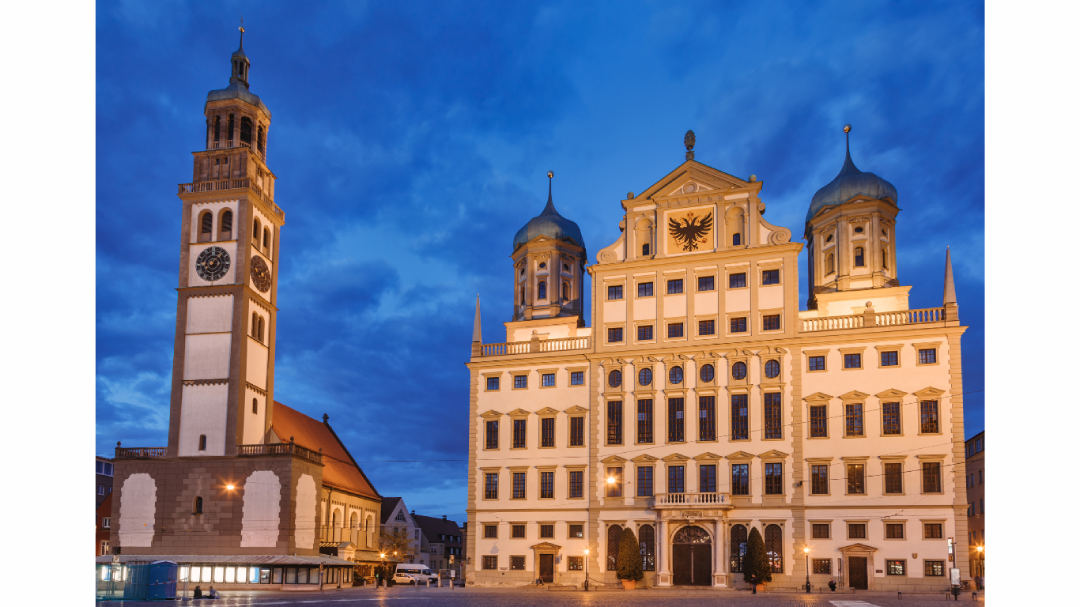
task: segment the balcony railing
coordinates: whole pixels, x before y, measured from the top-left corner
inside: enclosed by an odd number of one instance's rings
[[[118,445],[115,449],[115,459],[135,459],[158,458],[166,456],[166,447],[149,447],[123,448]]]
[[[317,463],[322,463],[322,455],[321,451],[315,451],[291,442],[290,443],[260,444],[238,445],[238,455],[242,457],[251,457],[281,455],[293,455]]]
[[[480,345],[478,356],[482,357],[534,353],[580,350],[591,348],[591,337],[584,337],[577,337],[550,339],[541,339],[537,338],[529,341],[489,344]]]
[[[723,493],[661,493],[655,495],[655,508],[679,508],[692,507],[715,508],[728,508],[732,506],[729,494]]]
[[[367,540],[369,535],[373,535],[358,527],[354,528],[344,527],[325,526],[318,528],[320,542],[330,542],[337,543],[350,542],[358,548],[370,548],[372,547]]]
[[[945,308],[922,309],[875,313],[871,309],[862,314],[801,319],[801,332],[809,332],[855,329],[878,326],[893,326],[941,322],[946,321]]]
[[[237,189],[247,189],[253,192],[264,202],[280,217],[284,219],[284,213],[273,201],[266,192],[249,178],[228,179],[179,184],[178,189],[178,194],[232,190]]]

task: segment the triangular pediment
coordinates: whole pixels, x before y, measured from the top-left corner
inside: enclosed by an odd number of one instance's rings
[[[676,182],[666,189],[663,196],[668,197],[697,194],[712,191],[718,189],[693,176],[688,175],[685,179]]]
[[[531,416],[531,412],[519,408],[507,413],[508,416],[517,418]]]
[[[617,464],[626,463],[627,459],[617,455],[613,455],[599,461],[605,464]]]
[[[535,550],[540,549],[561,550],[561,546],[548,542],[542,542],[529,547]]]
[[[737,460],[754,459],[755,455],[741,450],[730,454],[725,457],[730,460]]]
[[[675,453],[662,458],[662,460],[667,462],[676,461],[687,461],[691,458],[683,454]]]
[[[700,461],[705,461],[718,460],[723,457],[711,452],[705,452],[694,457],[695,460]]]
[[[850,545],[839,548],[839,551],[846,553],[847,552],[876,552],[876,548],[871,546],[859,543],[855,543]]]
[[[589,410],[585,408],[578,405],[575,405],[563,411],[568,414],[581,414],[588,413]]]
[[[880,399],[897,398],[901,398],[908,393],[895,389],[889,389],[874,395]]]
[[[696,194],[699,192],[688,193],[682,190],[685,185],[691,183],[707,187],[713,190],[729,190],[750,189],[757,185],[703,164],[694,160],[688,160],[636,196],[636,200]]]
[[[654,462],[659,460],[659,458],[648,454],[642,454],[631,459],[634,463]]]
[[[833,398],[832,396],[820,392],[815,393],[803,398],[808,402],[827,402]]]
[[[480,417],[488,419],[495,419],[501,417],[503,414],[494,410],[490,410],[480,414]]]
[[[913,393],[916,397],[923,398],[935,398],[939,397],[945,393],[945,391],[937,388],[931,387],[927,387],[923,389]]]
[[[541,416],[546,415],[555,415],[560,411],[550,407],[546,407],[537,411],[536,414]]]
[[[861,401],[866,399],[870,395],[856,390],[854,390],[847,393],[840,395],[839,398],[844,401]]]
[[[757,456],[763,459],[772,458],[787,458],[789,454],[774,449],[761,454]]]

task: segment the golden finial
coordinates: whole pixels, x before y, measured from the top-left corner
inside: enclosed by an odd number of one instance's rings
[[[240,24],[239,31],[242,33],[246,32],[243,26],[243,18],[241,13],[240,15]]]
[[[848,124],[844,126],[843,129],[845,133],[850,133],[852,128],[850,124]]]
[[[553,173],[552,171],[548,171],[547,175],[549,178],[549,179],[553,178]]]

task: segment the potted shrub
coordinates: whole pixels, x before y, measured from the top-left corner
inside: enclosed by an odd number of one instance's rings
[[[757,593],[759,586],[763,589],[765,583],[772,581],[770,564],[769,564],[763,539],[757,528],[753,528],[749,535],[743,565],[744,580],[753,586],[753,593]]]
[[[625,590],[632,590],[636,588],[636,583],[643,579],[642,558],[639,543],[632,529],[627,528],[620,533],[619,551],[616,558],[617,576],[622,582]]]

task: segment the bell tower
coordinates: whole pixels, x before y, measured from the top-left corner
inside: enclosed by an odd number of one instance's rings
[[[285,216],[274,200],[275,179],[266,162],[266,141],[271,119],[269,108],[248,88],[250,61],[242,48],[244,28],[240,28],[240,48],[231,55],[231,74],[228,88],[210,91],[205,104],[206,134],[203,150],[193,152],[192,182],[178,185],[182,211],[177,315],[168,445],[168,456],[235,456],[240,444],[264,444],[272,419],[277,286],[280,236]]]

